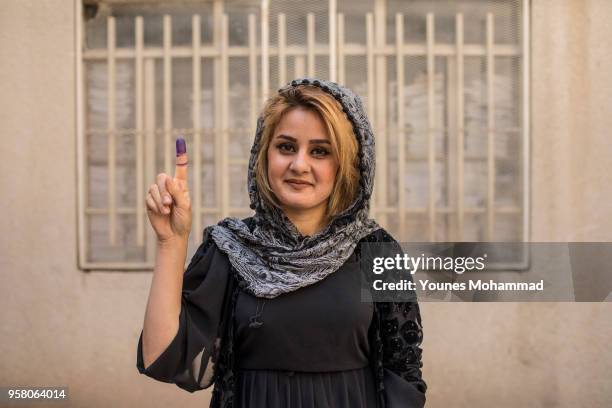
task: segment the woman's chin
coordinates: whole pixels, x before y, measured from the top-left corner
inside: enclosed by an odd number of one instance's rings
[[[312,202],[310,195],[303,192],[285,191],[280,198],[280,200],[288,205],[306,205]]]
[[[282,203],[285,208],[292,210],[303,211],[308,210],[314,207],[311,203],[298,201],[283,201]]]
[[[285,196],[280,200],[284,208],[295,211],[303,211],[310,210],[318,206],[320,204],[311,200],[303,199],[297,199],[294,197],[289,197]]]

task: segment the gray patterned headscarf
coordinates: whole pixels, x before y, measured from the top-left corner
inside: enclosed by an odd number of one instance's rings
[[[248,169],[248,188],[251,206],[256,211],[253,217],[254,225],[251,230],[242,219],[229,217],[206,229],[205,236],[210,234],[220,250],[227,254],[231,264],[248,285],[243,289],[257,297],[270,298],[316,283],[340,268],[350,256],[361,238],[380,228],[374,220],[368,219],[369,201],[373,188],[375,165],[374,135],[359,97],[350,90],[336,83],[324,80],[304,78],[295,80],[278,90],[279,93],[302,84],[317,86],[334,97],[342,106],[345,113],[353,125],[353,129],[359,143],[360,188],[354,201],[347,209],[333,217],[327,227],[312,236],[303,236],[282,210],[265,202],[259,194],[254,168],[261,141],[263,126],[263,114],[259,117]]]

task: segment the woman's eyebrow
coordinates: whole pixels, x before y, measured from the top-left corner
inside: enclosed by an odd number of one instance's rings
[[[311,139],[308,144],[331,144],[329,140],[323,139]],[[293,142],[297,142],[297,139],[291,136],[283,134],[280,134],[276,137],[288,140]]]

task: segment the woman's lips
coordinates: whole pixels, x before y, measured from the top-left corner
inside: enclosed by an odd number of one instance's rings
[[[299,183],[291,181],[284,181],[288,184],[293,188],[297,190],[301,190],[312,186],[308,183]]]

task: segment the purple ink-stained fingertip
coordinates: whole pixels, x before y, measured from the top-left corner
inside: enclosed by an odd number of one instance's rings
[[[186,153],[186,143],[184,139],[185,138],[179,137],[176,141],[176,155],[178,156]]]

